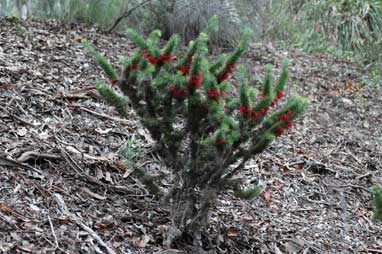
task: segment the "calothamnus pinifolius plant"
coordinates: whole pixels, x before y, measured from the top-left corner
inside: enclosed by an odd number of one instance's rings
[[[260,89],[251,84],[249,76],[241,65],[237,66],[237,61],[246,48],[251,36],[251,31],[246,29],[239,44],[230,55],[221,55],[215,60],[207,60],[207,50],[208,32],[217,28],[216,16],[210,22],[207,29],[188,45],[186,52],[175,57],[175,52],[179,39],[177,35],[173,35],[162,49],[156,44],[161,34],[159,30],[154,30],[146,39],[132,29],[127,30],[128,35],[138,48],[123,65],[120,75],[111,65],[89,42],[84,41],[84,45],[93,55],[108,77],[110,84],[100,83],[96,86],[100,94],[124,116],[127,116],[128,105],[132,106],[144,127],[148,130],[158,146],[157,152],[163,157],[166,164],[172,171],[172,188],[166,192],[157,186],[155,180],[141,169],[137,169],[147,187],[158,197],[170,204],[173,226],[167,240],[171,242],[183,234],[199,233],[205,229],[208,221],[208,213],[217,198],[218,194],[231,189],[238,198],[252,198],[259,194],[259,187],[242,189],[242,181],[238,176],[247,161],[263,151],[278,137],[292,127],[295,121],[303,112],[307,105],[307,100],[296,95],[285,101],[284,106],[277,106],[284,96],[283,92],[288,77],[287,62],[283,63],[280,77],[274,82],[272,78],[272,66],[267,66],[264,81]],[[235,93],[236,86],[239,91]],[[235,73],[236,79],[232,79]]]

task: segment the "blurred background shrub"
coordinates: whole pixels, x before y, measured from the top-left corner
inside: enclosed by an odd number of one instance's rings
[[[98,26],[106,31],[120,15],[134,9],[117,25],[116,30],[123,31],[128,27],[132,27],[140,32],[150,31],[157,28],[163,31],[164,38],[168,38],[173,33],[178,33],[185,39],[185,43],[193,38],[206,27],[207,22],[212,15],[218,15],[220,32],[211,35],[210,46],[218,48],[225,47],[231,47],[237,40],[244,26],[250,26],[254,31],[255,41],[270,41],[281,46],[298,48],[306,52],[331,54],[337,57],[351,57],[364,66],[379,70],[382,62],[382,0],[229,0],[106,0],[0,0],[0,15],[21,15],[20,6],[31,9],[26,13],[36,19],[47,18],[57,18],[67,22],[79,22]]]

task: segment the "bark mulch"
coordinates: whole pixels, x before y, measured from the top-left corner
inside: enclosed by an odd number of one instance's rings
[[[166,249],[162,243],[170,223],[169,214],[132,174],[132,168],[121,160],[125,157],[158,176],[170,172],[160,165],[161,159],[150,152],[153,144],[148,134],[140,125],[133,111],[128,119],[121,119],[115,111],[103,103],[93,85],[103,76],[94,62],[85,52],[80,41],[86,37],[116,64],[120,59],[116,57],[128,55],[135,46],[122,36],[99,33],[96,29],[65,25],[55,21],[19,23],[3,18],[0,25],[0,253],[201,253],[189,247],[178,249]],[[205,244],[203,253],[382,253],[382,225],[372,221],[372,199],[370,188],[374,185],[382,185],[381,157],[382,131],[382,88],[363,85],[360,81],[367,73],[353,64],[321,55],[310,55],[297,51],[285,51],[269,45],[252,44],[243,61],[254,77],[260,80],[266,63],[273,63],[277,73],[284,57],[291,59],[288,93],[299,93],[309,98],[310,106],[305,115],[288,134],[279,139],[264,153],[249,163],[242,175],[248,185],[261,184],[264,188],[260,198],[251,201],[237,200],[229,193],[222,196],[211,213],[209,241]],[[168,184],[163,180],[163,189]]]

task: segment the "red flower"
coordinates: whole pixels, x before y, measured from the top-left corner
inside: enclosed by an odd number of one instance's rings
[[[236,68],[232,63],[228,62],[226,62],[226,65],[224,69],[217,75],[217,79],[218,83],[222,83],[221,82],[228,79],[230,74],[232,74]]]
[[[237,66],[235,66],[229,62],[226,62],[226,65],[224,69],[220,72],[216,78],[218,82],[219,83],[223,82],[223,81],[228,79],[230,74],[231,74],[235,71],[236,67]]]
[[[174,84],[169,84],[168,87],[168,89],[173,96],[174,96],[176,89],[173,85]]]
[[[259,112],[252,112],[252,119],[256,121],[257,120],[259,120],[257,119],[261,117],[261,113]]]
[[[285,122],[289,121],[293,116],[293,112],[290,110],[287,111],[289,112],[280,115],[279,120]]]
[[[141,55],[146,58],[150,56],[150,52],[149,54],[148,50],[144,49],[141,50]]]
[[[287,114],[282,114],[281,116],[280,114],[279,120],[284,122],[288,121],[288,117]]]
[[[220,83],[225,80],[227,80],[229,76],[228,75],[227,73],[223,72],[221,73],[219,73],[217,77],[218,84],[219,83]]]
[[[265,94],[263,93],[259,93],[258,98],[259,99],[263,99],[265,96]]]
[[[290,110],[289,109],[287,113],[288,119],[289,119],[293,117],[293,112]]]
[[[174,84],[169,84],[168,86],[169,92],[173,95],[171,96],[178,97],[180,95],[186,96],[186,98],[189,94],[189,92],[182,87],[175,88],[173,85]]]
[[[267,108],[264,107],[260,109],[260,111],[261,115],[265,114],[267,112]]]
[[[215,90],[213,90],[210,88],[209,87],[207,92],[209,97],[212,98],[217,98],[220,92],[220,89],[218,88]]]
[[[182,73],[187,74],[188,72],[188,67],[184,65],[183,65],[179,67],[179,69]]]
[[[217,145],[221,145],[225,144],[225,140],[222,136],[222,138],[220,138],[216,140],[215,141],[216,146]]]
[[[171,62],[172,60],[172,55],[170,54],[164,54],[160,55],[157,59],[159,63],[161,63],[165,61]]]
[[[203,79],[203,73],[201,72],[202,73],[191,75],[190,81],[189,79],[188,83],[191,87],[195,87],[196,88],[200,87],[202,79]]]
[[[235,66],[231,63],[230,62],[226,62],[226,66],[224,70],[224,72],[226,72],[230,74],[231,74],[236,70],[236,66]]]
[[[193,57],[191,53],[189,56],[188,54],[188,58],[186,64],[179,67],[179,69],[184,75],[188,75],[192,64],[192,57]]]
[[[183,94],[185,97],[189,96],[189,91],[183,88],[182,89]]]
[[[156,57],[155,56],[151,56],[151,55],[146,59],[152,64],[156,64],[158,61]]]
[[[251,108],[247,106],[243,105],[240,105],[239,108],[240,112],[244,115],[247,115],[251,113]]]
[[[134,62],[132,63],[128,65],[127,65],[126,69],[130,71],[134,70],[138,68],[138,63],[136,62]]]
[[[281,136],[283,132],[283,129],[279,127],[275,129],[275,132],[276,136]]]
[[[286,129],[290,129],[293,125],[293,122],[287,122],[285,126]]]
[[[115,86],[118,81],[117,79],[114,79],[110,80],[110,81],[113,87],[114,86]]]
[[[277,99],[279,99],[279,100],[283,98],[284,94],[283,91],[279,90],[278,92],[277,90]]]
[[[147,60],[152,64],[156,64],[158,62],[158,58],[154,56],[151,55],[148,50],[144,49],[142,50],[141,51],[141,55],[147,59],[145,60]]]

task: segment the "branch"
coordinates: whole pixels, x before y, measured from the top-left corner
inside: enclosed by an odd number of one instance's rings
[[[153,0],[146,0],[142,2],[127,10],[120,15],[113,23],[110,27],[110,28],[105,31],[108,33],[109,33],[113,30],[114,30],[117,25],[125,18],[131,15],[131,13],[140,7],[142,7],[150,3]]]
[[[53,193],[54,197],[59,207],[61,213],[67,216],[72,219],[75,223],[88,233],[99,245],[106,249],[106,253],[111,254],[116,254],[112,246],[110,246],[105,242],[102,239],[94,230],[83,223],[77,215],[70,213],[61,195],[57,193]]]

